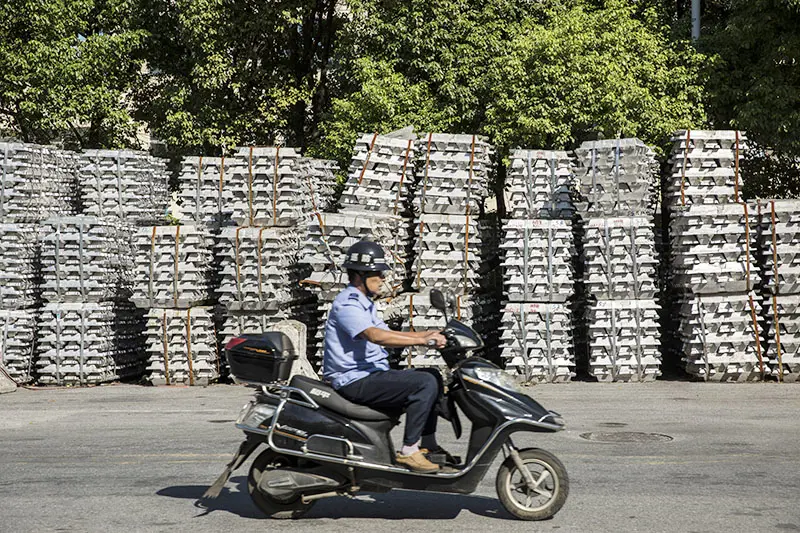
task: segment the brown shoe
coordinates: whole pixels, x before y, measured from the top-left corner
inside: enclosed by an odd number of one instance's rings
[[[414,472],[425,473],[432,473],[439,470],[439,466],[429,461],[420,450],[410,455],[405,456],[398,453],[396,457],[396,463],[405,466]]]

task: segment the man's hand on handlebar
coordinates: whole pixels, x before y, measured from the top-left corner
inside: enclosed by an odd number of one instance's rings
[[[447,343],[447,340],[443,334],[439,331],[432,331],[427,333],[425,339],[425,344],[428,346],[435,347],[440,349],[445,347]]]

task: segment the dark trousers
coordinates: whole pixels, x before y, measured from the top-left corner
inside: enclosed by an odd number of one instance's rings
[[[377,409],[396,410],[403,409],[406,413],[406,421],[403,444],[409,446],[418,442],[422,435],[430,435],[436,432],[437,413],[434,407],[443,389],[441,377],[436,369],[414,369],[412,370],[392,370],[376,372],[340,388],[336,391],[350,401]]]

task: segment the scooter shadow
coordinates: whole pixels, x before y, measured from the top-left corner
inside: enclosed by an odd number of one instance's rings
[[[504,520],[515,520],[495,498],[478,496],[398,490],[394,490],[388,493],[363,493],[356,499],[337,497],[319,500],[303,519],[371,518],[395,520],[409,519],[438,520],[455,518],[463,511],[486,517]],[[247,477],[239,476],[231,479],[217,499],[207,500],[200,499],[208,486],[174,486],[159,490],[156,494],[162,496],[195,500],[194,506],[204,511],[197,516],[204,516],[216,511],[230,512],[244,518],[256,518],[261,519],[265,517],[252,502],[247,490]],[[235,485],[236,491],[230,490],[231,484]]]

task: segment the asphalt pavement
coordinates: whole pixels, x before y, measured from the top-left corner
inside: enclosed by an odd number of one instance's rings
[[[149,387],[118,385],[81,389],[23,389],[0,396],[0,532],[86,531],[189,531],[193,533],[265,530],[331,532],[488,531],[608,531],[733,532],[800,531],[800,386],[789,384],[709,384],[667,381],[648,384],[579,383],[532,386],[529,394],[565,417],[569,428],[561,433],[516,438],[516,445],[542,447],[556,454],[565,464],[570,476],[570,495],[563,509],[553,519],[541,522],[519,522],[504,511],[494,492],[495,463],[475,494],[467,496],[404,491],[320,500],[304,519],[277,523],[264,518],[247,495],[246,479],[248,463],[234,474],[219,498],[209,506],[196,501],[220,473],[242,439],[232,422],[252,394],[249,388],[221,385],[204,388]],[[441,426],[439,442],[452,451],[464,453],[466,441],[456,441],[449,427]]]

